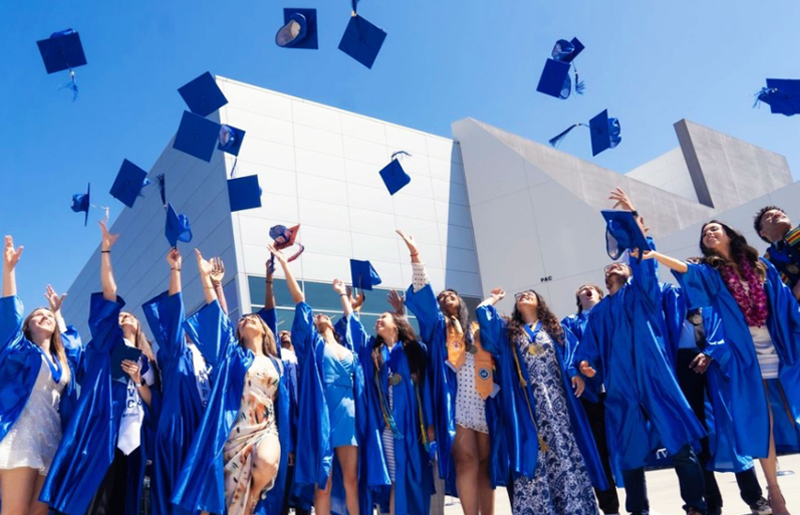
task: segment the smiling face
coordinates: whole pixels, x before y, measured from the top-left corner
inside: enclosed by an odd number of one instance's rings
[[[458,316],[461,306],[460,300],[458,294],[453,290],[443,290],[437,298],[440,308],[445,315],[450,316]]]
[[[128,312],[121,312],[119,316],[118,321],[120,328],[125,332],[136,332],[140,326],[138,321],[134,315]]]
[[[318,332],[322,333],[328,330],[333,330],[333,324],[329,316],[319,313],[314,315],[314,322]]]
[[[536,318],[537,316],[539,304],[537,294],[532,290],[528,290],[516,294],[515,297],[516,309],[522,314],[524,319],[529,319]]]
[[[731,239],[721,224],[714,222],[712,222],[705,225],[702,230],[701,237],[702,246],[711,251],[718,253],[726,253],[730,248]]]
[[[23,326],[24,330],[30,334],[32,341],[37,342],[43,341],[51,337],[56,329],[57,325],[54,314],[47,308],[38,308],[31,313],[27,318]]]
[[[240,339],[247,340],[252,340],[263,337],[265,333],[263,327],[263,323],[257,314],[249,314],[241,317],[238,322],[237,327],[237,331]]]
[[[791,228],[791,221],[785,213],[778,209],[772,209],[762,214],[760,221],[760,228],[759,235],[771,242],[779,241]]]
[[[631,275],[631,271],[629,266],[623,263],[613,263],[605,267],[605,280],[606,286],[610,293],[614,293],[618,290],[620,286],[626,282]]]
[[[385,312],[377,319],[375,326],[375,332],[386,341],[396,341],[399,331],[393,315],[389,312]]]

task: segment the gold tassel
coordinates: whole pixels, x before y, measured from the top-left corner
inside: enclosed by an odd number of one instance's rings
[[[541,435],[538,435],[539,445],[541,451],[544,452],[549,452],[550,448],[549,447],[543,439]]]

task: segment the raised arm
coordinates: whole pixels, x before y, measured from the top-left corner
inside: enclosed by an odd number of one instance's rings
[[[211,281],[221,307],[224,313],[228,315],[228,307],[222,284],[224,279],[225,271],[224,263],[220,257],[214,257],[209,261],[212,267],[211,276]]]
[[[181,290],[181,279],[182,257],[177,248],[173,248],[168,254],[166,259],[171,269],[169,290],[146,302],[142,307],[146,318],[159,348],[158,353],[158,360],[161,366],[166,370],[166,363],[184,350],[185,340],[183,325],[185,314]]]
[[[687,272],[689,267],[686,262],[676,259],[656,251],[648,251],[643,254],[643,259],[654,259],[663,265],[678,273],[682,274]]]
[[[18,337],[22,329],[23,321],[23,304],[17,296],[15,276],[14,270],[22,252],[23,246],[15,250],[11,236],[5,236],[5,249],[3,259],[3,295],[0,299],[0,349],[4,349]]]
[[[169,295],[174,295],[181,292],[182,289],[181,280],[182,256],[177,248],[173,247],[168,254],[166,258],[171,270],[170,274]]]
[[[67,294],[58,295],[50,284],[48,285],[45,294],[48,304],[56,319],[62,342],[67,358],[75,372],[79,372],[83,353],[83,344],[77,329],[73,326],[67,326],[61,311],[62,306]]]
[[[266,283],[264,305],[264,309],[274,309],[276,305],[274,293],[274,269],[269,266],[269,261],[267,261],[266,266]]]
[[[334,279],[333,284],[333,289],[339,296],[342,307],[343,315],[345,317],[349,317],[354,311],[351,303],[350,296],[347,291],[347,289],[342,280],[338,279]]]
[[[480,325],[481,346],[490,353],[496,356],[502,354],[505,347],[503,344],[504,336],[507,330],[505,321],[500,316],[494,306],[505,297],[505,292],[500,288],[495,288],[487,298],[480,304],[476,310],[476,317]]]
[[[428,345],[432,345],[435,329],[442,316],[438,301],[433,291],[424,265],[420,259],[420,254],[413,236],[407,235],[402,231],[398,230],[397,232],[407,245],[410,255],[412,266],[412,284],[406,293],[406,305],[417,318],[420,326],[420,336]]]
[[[111,248],[120,236],[117,234],[110,234],[105,222],[101,221],[99,224],[102,236],[101,243],[101,280],[103,296],[105,300],[115,302],[117,298],[117,286],[114,278],[111,260]]]
[[[275,248],[272,244],[268,244],[267,248],[280,264],[284,272],[286,282],[292,296],[294,302],[297,304],[305,302],[305,297],[297,281],[294,277],[287,260],[283,253]]]
[[[21,256],[24,246],[14,249],[13,238],[9,235],[5,235],[5,245],[3,265],[3,289],[2,296],[5,297],[15,296],[17,293],[17,288],[15,274],[15,268]]]
[[[195,249],[197,264],[202,286],[203,286],[205,299],[207,304],[210,304],[218,300],[217,294],[211,276],[213,268],[210,262],[204,259],[199,249]]]

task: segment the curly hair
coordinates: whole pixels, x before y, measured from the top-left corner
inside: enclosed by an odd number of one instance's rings
[[[759,260],[759,252],[753,247],[749,245],[745,237],[740,233],[726,224],[717,220],[711,220],[703,225],[701,229],[700,240],[700,249],[703,255],[702,262],[710,266],[715,269],[719,269],[724,266],[735,266],[738,270],[738,264],[740,260],[744,259],[753,267],[761,280],[765,280],[766,276],[766,266]],[[704,245],[703,238],[706,227],[712,224],[719,224],[731,241],[730,246],[730,250],[732,261],[728,261],[718,253]]]
[[[398,339],[397,341],[401,343],[408,362],[411,373],[416,379],[420,387],[423,383],[426,375],[427,354],[418,340],[414,330],[406,318],[395,313],[388,312],[392,318],[398,330]],[[373,358],[377,368],[383,367],[383,360],[382,353],[378,351],[385,342],[382,336],[378,335],[374,338],[373,347]]]
[[[786,215],[786,212],[781,208],[773,205],[769,205],[762,208],[758,211],[754,217],[753,223],[756,234],[766,243],[771,243],[771,241],[761,235],[762,221],[763,216],[768,212],[774,210],[778,211]]]
[[[559,320],[549,307],[542,296],[534,290],[528,290],[536,296],[538,305],[538,317],[542,324],[542,327],[552,339],[562,345],[566,342],[563,328]],[[508,335],[511,345],[524,336],[525,332],[524,328],[526,324],[515,302],[514,310],[508,321]]]

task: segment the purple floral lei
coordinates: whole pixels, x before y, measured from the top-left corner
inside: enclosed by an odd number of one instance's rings
[[[748,326],[760,327],[765,325],[767,317],[767,300],[763,285],[753,267],[746,259],[742,258],[738,263],[739,269],[750,290],[746,291],[739,277],[731,265],[721,266],[720,271],[722,277],[745,317]]]

